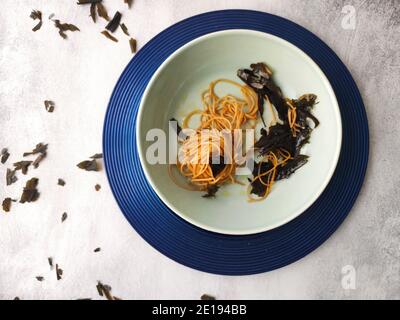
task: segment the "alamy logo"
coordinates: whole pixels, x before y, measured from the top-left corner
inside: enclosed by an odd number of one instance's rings
[[[342,275],[341,284],[342,284],[342,288],[346,290],[355,290],[356,288],[356,271],[353,265],[347,265],[343,267],[341,271]]]
[[[341,12],[346,15],[342,18],[341,24],[342,28],[346,30],[354,30],[356,27],[356,11],[353,5],[347,5],[343,7]]]

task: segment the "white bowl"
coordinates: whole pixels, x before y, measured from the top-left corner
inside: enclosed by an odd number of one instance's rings
[[[204,229],[220,233],[236,235],[252,234],[273,229],[286,223],[300,215],[317,199],[327,185],[335,169],[340,151],[342,134],[340,112],[334,92],[327,78],[316,64],[302,51],[290,43],[270,34],[247,30],[229,30],[209,34],[193,40],[176,51],[158,68],[149,83],[142,98],[137,119],[137,141],[140,160],[147,179],[162,201],[179,216],[192,224]],[[276,182],[269,196],[263,201],[252,203],[247,202],[246,187],[238,185],[228,185],[221,187],[215,198],[207,199],[201,197],[202,193],[188,191],[177,186],[170,179],[166,164],[150,165],[146,159],[146,149],[152,142],[146,141],[146,134],[150,129],[157,128],[168,131],[168,119],[175,117],[181,124],[183,117],[195,108],[201,108],[201,94],[208,86],[211,81],[220,78],[226,78],[241,82],[236,75],[237,69],[247,67],[252,63],[261,61],[267,63],[272,69],[274,78],[286,97],[296,98],[305,93],[317,94],[319,103],[315,106],[313,114],[320,120],[320,125],[312,133],[310,143],[302,148],[302,153],[310,156],[309,161],[288,179]],[[268,115],[268,107],[264,113]]]

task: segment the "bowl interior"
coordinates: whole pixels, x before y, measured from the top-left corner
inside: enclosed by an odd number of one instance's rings
[[[194,40],[178,50],[163,63],[152,78],[143,96],[137,120],[137,140],[140,159],[147,178],[162,201],[178,215],[197,226],[211,231],[229,234],[249,234],[265,231],[284,224],[299,215],[315,201],[326,186],[334,171],[339,155],[341,143],[341,128],[340,113],[334,93],[327,79],[315,63],[304,53],[296,47],[281,39],[268,34],[246,30],[231,30],[210,34]],[[317,94],[319,103],[314,107],[314,114],[322,123],[313,131],[310,143],[302,148],[302,153],[309,155],[309,162],[288,179],[275,183],[272,192],[263,202],[247,203],[246,186],[234,185],[226,185],[219,190],[216,198],[208,199],[202,198],[200,192],[191,192],[177,186],[171,181],[166,164],[149,164],[146,158],[146,151],[153,141],[146,141],[146,136],[150,129],[158,128],[168,132],[168,120],[174,116],[181,124],[184,117],[195,108],[201,108],[201,94],[214,79],[225,78],[240,82],[236,75],[237,70],[259,61],[266,62],[272,69],[274,78],[286,97],[296,98],[305,93]],[[221,86],[218,90],[218,94],[237,93],[231,87]],[[265,111],[267,122],[269,113],[267,107]]]

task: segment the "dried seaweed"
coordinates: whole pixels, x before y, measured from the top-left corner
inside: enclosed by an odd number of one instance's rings
[[[10,153],[9,153],[7,148],[3,148],[1,151],[1,163],[4,164],[8,159],[10,155]]]
[[[54,22],[56,28],[59,29],[59,34],[63,39],[67,39],[67,34],[64,32],[69,31],[75,32],[76,31],[80,31],[80,29],[76,26],[72,24],[66,23],[61,23],[60,20],[56,19]]]
[[[38,193],[37,186],[39,181],[38,178],[31,178],[31,179],[27,181],[20,199],[20,203],[31,202],[32,202],[37,200],[39,196],[39,191]]]
[[[101,189],[101,185],[97,184],[95,186],[95,190],[98,191]]]
[[[99,3],[96,3],[97,11],[98,15],[107,21],[111,20],[110,19],[108,15],[107,11],[103,4],[101,2],[97,2]]]
[[[96,22],[96,3],[94,2],[92,2],[90,6],[90,16],[92,19],[95,24]]]
[[[111,20],[106,26],[105,28],[111,32],[114,33],[120,24],[121,18],[122,17],[121,13],[117,11],[114,16]]]
[[[15,166],[15,170],[21,170],[24,175],[26,175],[28,170],[28,168],[32,163],[32,161],[20,161],[13,164]]]
[[[225,167],[224,158],[225,157],[220,156],[219,159],[218,163],[215,163],[215,161],[212,161],[211,157],[209,161],[210,162],[210,166],[214,177],[217,177],[220,172],[222,172]]]
[[[2,203],[2,207],[5,212],[9,212],[11,207],[12,199],[9,197],[8,197],[4,199]]]
[[[98,171],[99,169],[96,159],[92,159],[94,160],[87,160],[83,161],[78,164],[77,165],[78,168],[88,171]]]
[[[124,4],[125,2],[127,4],[129,9],[131,8],[133,1],[134,0],[124,0]]]
[[[44,277],[42,276],[36,276],[36,279],[40,282],[42,282],[44,279]]]
[[[294,172],[305,164],[306,164],[308,160],[308,156],[306,155],[298,155],[295,157],[287,161],[284,166],[279,166],[277,170],[276,180],[286,179],[287,178],[294,173]]]
[[[33,10],[30,15],[30,19],[31,18],[34,20],[39,20],[38,24],[34,26],[35,27],[31,30],[35,32],[41,28],[42,24],[42,15],[41,11],[37,10]]]
[[[52,257],[48,257],[48,261],[51,271],[53,268],[53,258]]]
[[[208,186],[206,192],[208,192],[201,197],[205,198],[210,198],[215,197],[215,195],[219,188],[218,186],[214,184],[215,185],[210,185]]]
[[[102,31],[101,34],[102,34],[107,38],[115,42],[118,42],[118,39],[113,36],[106,30]]]
[[[40,162],[45,158],[48,145],[48,144],[39,143],[36,146],[31,152],[26,152],[22,155],[25,157],[31,155],[39,154],[33,162],[31,161],[22,161],[15,163],[14,164],[16,170],[17,170],[21,169],[23,174],[26,174],[28,168],[31,163],[35,169],[36,168],[38,167]]]
[[[111,294],[111,290],[112,290],[110,286],[102,284],[99,280],[98,283],[96,286],[98,292],[100,296],[104,296],[108,299],[106,300],[114,300],[114,298]]]
[[[129,41],[130,48],[132,53],[136,53],[137,49],[137,41],[135,39],[131,38]]]
[[[55,107],[55,103],[53,101],[49,100],[45,100],[44,103],[46,111],[49,111],[47,112],[52,113],[54,111]]]
[[[99,296],[103,296],[102,284],[99,282],[98,283],[96,286],[96,288],[98,292]]]
[[[291,175],[308,161],[308,156],[300,154],[302,146],[309,142],[312,130],[319,125],[319,121],[311,112],[313,107],[316,103],[317,96],[313,94],[306,94],[297,99],[285,99],[280,88],[274,82],[272,78],[272,72],[265,63],[256,63],[250,65],[250,69],[240,69],[237,73],[238,77],[255,91],[258,97],[259,111],[262,117],[264,100],[266,97],[270,101],[276,110],[281,123],[277,123],[267,129],[261,129],[261,136],[254,145],[261,156],[272,154],[279,154],[283,150],[289,153],[291,158],[278,166],[274,170],[274,179],[279,180],[287,178]],[[268,181],[262,181],[269,179],[270,174],[260,175],[273,169],[273,165],[269,162],[255,162],[253,173],[253,177],[260,177],[253,181],[250,180],[252,187],[251,193],[255,194],[261,197],[264,196],[267,189]],[[295,112],[294,124],[290,119],[293,119],[293,112]],[[309,119],[313,122],[315,126],[311,127]]]
[[[178,121],[174,118],[172,118],[168,121],[171,122],[176,122],[176,124],[177,128],[176,126],[176,133],[178,137],[179,135],[180,134],[182,130],[181,126],[180,126]]]
[[[32,165],[35,169],[38,168],[40,162],[46,157],[46,153],[40,153],[34,161],[33,161]]]
[[[121,23],[120,26],[122,30],[125,34],[125,35],[130,36],[128,29],[124,23]]]
[[[62,223],[66,220],[68,216],[66,212],[65,211],[62,215],[61,220]]]
[[[58,180],[57,184],[61,186],[65,186],[65,184],[66,184],[64,180],[60,178],[58,178]]]
[[[95,254],[96,253],[101,251],[101,248],[99,247],[95,249],[94,250]]]
[[[260,155],[264,155],[272,151],[279,149],[283,149],[287,150],[290,154],[294,154],[296,150],[296,138],[292,134],[290,128],[288,124],[280,124],[278,123],[270,127],[268,131],[263,128],[261,130],[261,135],[254,145],[254,147],[258,150]]]
[[[93,155],[89,158],[94,159],[99,159],[103,158],[103,154],[101,153],[97,153]]]
[[[208,294],[204,294],[199,298],[202,300],[216,300],[216,299],[215,297]]]
[[[7,168],[6,175],[6,184],[7,186],[13,184],[11,183],[15,183],[18,180],[16,176],[15,175],[16,171],[15,169],[13,170]]]
[[[254,63],[256,64],[251,64],[250,69],[239,69],[237,73],[238,77],[249,86],[257,93],[258,99],[258,107],[261,118],[265,126],[263,118],[264,104],[264,99],[266,95],[269,100],[274,106],[278,113],[279,118],[283,121],[287,121],[287,111],[288,107],[286,104],[280,88],[275,84],[272,78],[272,73],[266,64],[262,63]]]
[[[57,280],[61,280],[62,279],[63,271],[61,268],[60,269],[58,264],[56,264],[56,276]]]
[[[48,145],[49,144],[38,143],[35,147],[31,152],[27,152],[23,153],[24,158],[25,157],[31,155],[33,155],[39,153],[46,153]]]

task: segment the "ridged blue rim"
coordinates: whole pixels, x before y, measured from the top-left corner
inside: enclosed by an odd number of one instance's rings
[[[348,214],[356,199],[363,182],[367,166],[369,147],[368,123],[363,103],[357,87],[350,73],[338,57],[326,44],[313,34],[302,27],[283,18],[262,12],[245,10],[223,10],[198,15],[182,21],[163,31],[144,46],[134,57],[123,72],[112,93],[105,119],[103,135],[103,148],[106,171],[114,195],[123,213],[133,227],[146,241],[163,254],[184,265],[206,272],[228,275],[246,275],[270,271],[287,265],[305,256],[324,242],[339,226]],[[162,203],[145,178],[136,149],[135,125],[138,108],[143,92],[152,75],[164,60],[177,49],[191,40],[208,33],[228,29],[249,29],[269,33],[287,40],[307,53],[321,68],[329,80],[335,92],[341,111],[343,131],[342,150],[335,173],[326,189],[314,204],[296,219],[276,229],[258,234],[243,236],[234,236],[219,234],[203,230],[188,223],[176,215]]]

